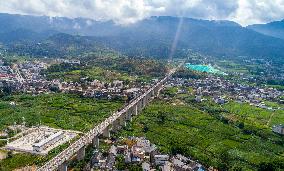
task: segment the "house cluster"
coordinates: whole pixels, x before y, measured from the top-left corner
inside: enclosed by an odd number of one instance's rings
[[[280,124],[279,125],[275,125],[272,127],[272,131],[275,133],[282,135],[284,135],[284,125]]]
[[[267,106],[262,102],[265,100],[269,100],[273,101],[278,100],[280,103],[281,101],[280,97],[284,95],[283,91],[278,90],[273,88],[261,88],[254,86],[250,86],[244,85],[237,83],[232,82],[213,75],[206,78],[198,79],[189,79],[173,78],[170,82],[169,80],[168,86],[188,87],[192,87],[195,91],[196,99],[199,102],[203,100],[202,96],[208,96],[212,97],[215,102],[219,104],[223,104],[230,100],[234,100],[241,103],[246,102],[259,107],[273,110],[274,108]],[[180,89],[179,92],[183,92]],[[185,91],[187,90],[182,90]]]
[[[113,170],[115,167],[117,153],[117,149],[116,146],[112,145],[108,152],[108,153],[103,154],[103,153],[97,150],[92,157],[90,162],[90,166],[88,167],[101,170]]]
[[[8,84],[12,84],[11,85],[18,82],[17,75],[11,67],[9,66],[4,65],[4,63],[1,59],[0,62],[0,87],[3,87]]]
[[[72,59],[62,59],[60,58],[55,60],[57,61],[55,62],[60,63],[74,64],[81,64],[81,61],[80,60]]]
[[[284,66],[279,63],[278,64],[273,62],[274,61],[269,61],[266,59],[257,59],[252,58],[248,59],[244,59],[243,62],[246,64],[244,65],[258,66],[262,66],[260,67],[264,70],[258,73],[260,74],[256,76],[247,76],[245,79],[252,82],[256,82],[259,80],[267,81],[270,80],[284,80],[284,72],[280,72],[284,70]]]
[[[8,80],[6,81],[13,80],[16,76],[16,75],[13,71],[10,66],[8,66],[0,65],[0,79],[3,80]]]
[[[100,170],[115,170],[116,164],[118,162],[124,162],[127,166],[131,167],[131,165],[136,165],[140,166],[143,171],[153,171],[157,170],[168,171],[173,171],[177,170],[182,171],[201,171],[206,170],[204,166],[197,162],[189,158],[179,154],[172,156],[166,154],[162,154],[158,151],[157,147],[144,137],[129,137],[122,142],[124,143],[119,143],[116,145],[112,145],[109,151],[107,156],[103,156],[103,154],[98,152],[94,155],[91,162],[93,167]],[[120,157],[124,158],[122,161],[115,160]]]
[[[42,62],[38,62],[34,61],[36,62],[28,62],[22,63],[17,65],[18,69],[23,77],[27,80],[33,80],[42,79],[43,77],[40,73],[42,70],[47,69],[48,65],[46,63]]]
[[[127,98],[132,99],[136,97],[143,92],[145,92],[143,91],[149,87],[147,86],[141,86],[140,88],[132,87],[128,86],[130,85],[125,85],[123,81],[117,80],[115,80],[109,83],[103,82],[98,80],[88,81],[86,80],[88,79],[81,79],[81,83],[75,82],[61,82],[58,80],[53,80],[51,84],[51,87],[56,90],[62,92],[69,93],[73,93],[81,95],[85,97],[98,98],[105,98],[109,99],[126,97]]]
[[[40,73],[42,70],[47,68],[47,64],[42,62],[26,62],[24,63],[18,64],[14,64],[12,67],[8,66],[0,66],[1,67],[0,72],[1,77],[0,82],[0,88],[9,88],[11,92],[12,91],[21,91],[34,93],[37,92],[37,93],[46,92],[48,89],[48,81],[44,79],[42,75]]]
[[[14,64],[12,68],[9,66],[3,66],[3,63],[0,59],[0,89],[7,88],[11,91],[26,92],[26,93],[35,94],[58,92],[75,93],[87,97],[110,99],[117,98],[127,98],[130,100],[136,97],[149,87],[141,85],[125,85],[123,81],[115,80],[109,83],[104,82],[97,80],[90,80],[86,78],[81,78],[80,82],[63,82],[59,80],[47,80],[42,74],[43,70],[47,69],[48,63],[32,61],[34,62],[27,62],[19,64]],[[59,58],[57,62],[71,63],[74,64],[80,64],[80,61],[76,60],[59,60]]]

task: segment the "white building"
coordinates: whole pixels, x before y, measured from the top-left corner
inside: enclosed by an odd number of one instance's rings
[[[34,151],[39,152],[43,151],[45,149],[50,145],[53,144],[62,138],[64,135],[63,131],[60,131],[58,132],[54,134],[53,134],[47,138],[37,143],[34,143],[33,146],[32,145]]]
[[[143,171],[151,171],[150,164],[146,162],[144,162],[143,161],[142,166]]]
[[[200,96],[196,96],[195,99],[196,102],[202,102],[202,97]]]
[[[154,156],[155,164],[158,165],[165,165],[165,164],[169,159],[169,155],[156,155]]]
[[[284,135],[284,125],[280,124],[279,125],[275,125],[272,127],[272,131],[276,133]]]

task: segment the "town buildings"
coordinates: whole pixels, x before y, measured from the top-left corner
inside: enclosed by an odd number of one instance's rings
[[[189,158],[179,154],[177,155],[161,154],[157,148],[157,147],[144,137],[129,137],[117,142],[111,146],[107,157],[103,157],[102,153],[96,152],[92,160],[92,165],[94,169],[105,170],[111,169],[116,170],[115,163],[122,162],[114,159],[123,157],[125,162],[127,167],[136,166],[140,166],[143,171],[153,171],[157,170],[157,168],[163,171],[205,171],[206,169],[199,163]]]
[[[280,110],[277,108],[268,106],[263,102],[268,101],[273,101],[281,103],[281,99],[279,97],[283,96],[284,92],[273,88],[266,88],[254,86],[245,85],[237,83],[232,82],[220,77],[212,75],[207,76],[206,78],[194,79],[172,78],[165,87],[178,87],[179,89],[177,93],[185,91],[186,88],[190,88],[193,90],[192,95],[195,95],[195,102],[202,102],[204,99],[204,97],[211,97],[214,102],[218,104],[224,104],[229,101],[233,100],[240,103],[248,103],[255,106],[266,109],[271,110]]]
[[[33,61],[24,62],[19,64],[13,64],[13,67],[7,66],[3,66],[4,63],[0,61],[0,91],[7,93],[16,92],[22,92],[31,94],[36,95],[46,93],[52,93],[57,92],[77,94],[82,96],[91,98],[108,99],[123,99],[127,101],[133,99],[143,92],[148,87],[139,85],[131,84],[131,86],[126,84],[120,80],[114,80],[111,82],[105,82],[98,80],[92,80],[85,78],[81,78],[79,82],[65,81],[58,79],[47,79],[43,73],[49,66],[49,64],[43,62]],[[80,61],[76,60],[59,60],[58,62],[70,63],[75,64],[80,64]]]

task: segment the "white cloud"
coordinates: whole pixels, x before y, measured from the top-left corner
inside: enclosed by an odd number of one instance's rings
[[[121,24],[126,24],[135,22],[154,15],[163,15],[178,16],[182,15],[189,17],[207,19],[227,19],[236,21],[241,24],[245,25],[255,23],[261,23],[284,18],[284,0],[24,0],[0,0],[0,12],[37,15],[58,16],[63,16],[73,18],[80,17],[89,18],[97,20],[112,20]]]
[[[153,13],[157,13],[163,10],[163,8],[151,6],[150,2],[139,0],[24,0],[26,1],[18,0],[10,0],[8,1],[4,0],[0,0],[0,12],[14,13],[21,14],[41,15],[54,16],[62,16],[74,18],[78,17],[82,17],[89,18],[97,20],[113,20],[118,23],[132,23],[150,16]]]
[[[235,21],[243,25],[246,25],[254,23],[264,23],[269,22],[275,20],[280,20],[284,19],[284,1],[282,0],[239,0],[238,2],[239,8],[228,18]]]

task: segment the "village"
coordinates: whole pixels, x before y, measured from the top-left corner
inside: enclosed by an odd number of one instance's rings
[[[88,166],[95,170],[124,170],[127,168],[116,168],[119,166],[120,162],[125,163],[125,167],[129,168],[133,166],[139,167],[144,171],[153,171],[157,170],[166,171],[172,171],[176,170],[185,171],[204,171],[207,169],[196,161],[192,159],[179,154],[174,155],[164,154],[160,152],[157,147],[144,137],[129,137],[125,138],[120,138],[117,140],[106,140],[111,146],[106,154],[103,153],[96,150]]]
[[[238,83],[234,83],[214,75],[209,75],[205,78],[195,79],[191,78],[187,79],[179,78],[172,78],[165,87],[177,87],[179,88],[177,93],[187,93],[189,86],[193,90],[191,94],[195,96],[195,102],[199,103],[208,99],[208,97],[212,99],[216,104],[222,105],[230,101],[234,101],[238,103],[247,103],[251,105],[251,106],[255,106],[262,109],[268,110],[272,112],[276,110],[284,110],[284,109],[278,106],[270,106],[266,104],[267,101],[271,101],[280,104],[284,104],[284,100],[279,97],[283,97],[284,93],[283,91],[278,90],[274,88],[262,88],[255,86],[243,85]],[[272,125],[272,131],[277,134],[284,135],[284,124]]]
[[[67,82],[57,79],[47,80],[41,72],[49,67],[48,63],[40,62],[27,62],[19,64],[14,64],[13,67],[3,65],[3,61],[1,59],[0,64],[0,90],[8,92],[21,92],[30,94],[35,95],[46,93],[52,93],[56,92],[71,93],[80,95],[84,97],[96,98],[101,99],[123,99],[130,100],[136,97],[149,87],[151,85],[143,84],[136,84],[126,85],[123,81],[119,80],[115,80],[111,82],[103,82],[99,80],[90,80],[86,78],[81,78],[79,82],[73,82],[71,81]],[[77,60],[59,60],[58,58],[57,62],[64,63],[73,64],[77,64],[81,62]],[[154,83],[158,80],[153,80],[152,83]]]
[[[170,81],[168,83],[167,87],[190,87],[195,90],[195,98],[198,103],[205,99],[202,97],[210,96],[217,104],[223,104],[231,100],[236,101],[240,103],[249,103],[252,105],[262,108],[270,110],[280,110],[280,108],[275,108],[265,105],[263,101],[268,100],[274,101],[280,103],[284,103],[284,101],[278,97],[284,96],[284,92],[278,90],[274,88],[262,88],[254,86],[244,85],[238,83],[234,83],[226,80],[217,76],[212,75],[208,75],[208,77],[201,79],[190,79],[174,78]],[[187,90],[181,88],[178,93],[182,93]]]

